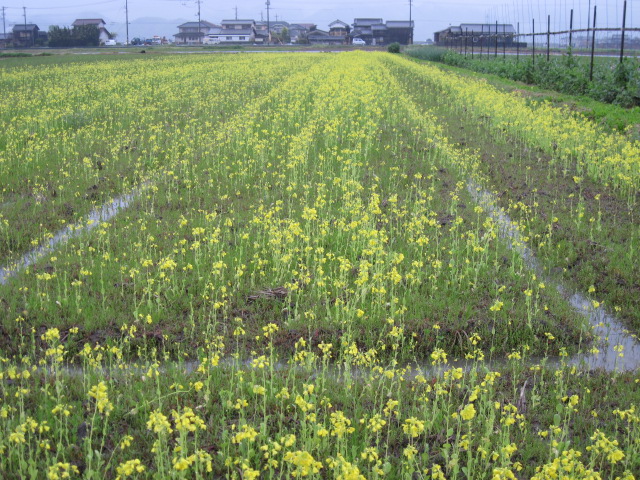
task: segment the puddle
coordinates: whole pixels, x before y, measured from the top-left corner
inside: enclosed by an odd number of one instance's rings
[[[640,343],[636,337],[629,333],[622,323],[602,307],[594,308],[590,299],[580,293],[571,293],[565,286],[557,285],[557,289],[560,293],[579,314],[586,318],[593,329],[593,333],[600,338],[600,342],[594,345],[600,352],[582,354],[569,358],[566,363],[577,365],[581,365],[589,369],[604,369],[608,371],[621,370],[634,370],[640,367]],[[516,225],[506,213],[498,206],[496,197],[482,188],[474,181],[470,179],[467,183],[467,190],[475,201],[486,210],[499,227],[499,233],[501,237],[507,240],[509,248],[514,250],[520,254],[528,268],[534,271],[540,277],[545,277],[541,267],[533,252],[524,242]]]
[[[565,359],[564,363],[581,367],[589,370],[600,369],[607,371],[623,371],[634,370],[640,367],[640,342],[612,315],[603,308],[593,308],[591,301],[585,296],[579,293],[569,293],[565,287],[561,285],[556,287],[578,313],[585,317],[593,328],[593,333],[602,340],[595,346],[599,351],[595,353],[584,353]],[[102,222],[110,219],[123,209],[127,208],[140,192],[139,189],[126,195],[121,196],[97,209],[93,210],[83,222],[70,226],[59,232],[46,244],[24,255],[21,260],[11,267],[0,268],[0,284],[5,284],[11,277],[52,251],[54,247],[96,227]],[[501,237],[507,240],[509,247],[521,255],[527,267],[535,271],[540,277],[544,277],[542,269],[533,252],[522,240],[519,231],[508,215],[497,205],[495,196],[481,189],[478,184],[470,180],[467,184],[467,189],[476,202],[486,210],[499,227]],[[509,362],[505,359],[494,359],[474,364],[464,361],[450,363],[446,365],[433,366],[428,363],[402,365],[409,368],[406,378],[410,378],[420,374],[436,376],[453,367],[469,370],[475,366],[480,369],[494,370],[508,367]],[[363,378],[371,372],[353,367],[347,371],[343,366],[331,365],[326,373],[338,378],[348,375],[355,379]],[[184,369],[186,374],[198,369],[199,361],[188,361],[177,363],[169,362],[160,367],[166,371],[172,368]],[[563,360],[557,357],[539,358],[534,357],[526,359],[528,365],[541,364],[551,367],[561,365]],[[65,375],[77,376],[86,374],[82,367],[68,365],[65,369]],[[240,362],[231,361],[219,363],[222,367],[245,366],[251,363],[251,359]],[[290,366],[280,363],[273,368],[284,369]],[[320,370],[316,370],[314,375],[320,374]],[[141,372],[147,368],[138,367]]]
[[[65,243],[71,239],[98,226],[102,222],[107,221],[114,217],[121,210],[127,208],[136,196],[140,193],[140,188],[128,194],[120,196],[96,209],[92,210],[82,223],[77,223],[69,226],[58,232],[46,243],[27,253],[17,261],[11,265],[0,268],[0,285],[4,285],[15,275],[26,268],[32,265],[44,256],[52,252],[57,245]]]

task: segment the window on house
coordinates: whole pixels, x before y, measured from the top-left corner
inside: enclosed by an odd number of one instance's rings
[[[245,39],[245,37],[244,36],[240,36],[239,39],[240,41],[244,41]]]
[[[227,35],[226,40],[229,41],[233,40],[233,37],[232,36],[228,36]]]

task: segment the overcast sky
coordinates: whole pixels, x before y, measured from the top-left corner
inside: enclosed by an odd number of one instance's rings
[[[547,14],[551,15],[552,29],[564,29],[568,27],[570,9],[574,9],[576,27],[586,27],[589,4],[598,6],[598,26],[620,27],[622,20],[623,0],[457,0],[447,1],[413,0],[412,17],[415,22],[415,41],[423,41],[433,36],[433,32],[462,23],[513,23],[521,22],[521,31],[530,30],[531,19],[535,17],[536,25],[547,25]],[[23,7],[26,7],[27,23],[37,23],[41,30],[47,30],[50,25],[68,26],[77,18],[103,18],[107,24],[107,29],[118,34],[119,41],[125,39],[125,0],[0,0],[0,6],[4,5],[7,31],[15,24],[24,22]],[[386,20],[409,20],[409,0],[271,0],[270,18],[303,23],[314,23],[321,29],[327,29],[328,23],[336,19],[352,24],[355,17],[371,17]],[[165,36],[172,41],[178,25],[181,21],[197,20],[198,0],[128,0],[129,37]],[[215,23],[236,17],[235,6],[239,18],[266,19],[266,0],[201,0],[201,19]],[[640,0],[628,0],[627,27],[640,27]]]

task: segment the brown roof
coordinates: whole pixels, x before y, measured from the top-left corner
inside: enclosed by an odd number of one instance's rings
[[[91,25],[95,25],[106,24],[106,22],[102,19],[76,19],[73,23],[72,25],[75,26]]]

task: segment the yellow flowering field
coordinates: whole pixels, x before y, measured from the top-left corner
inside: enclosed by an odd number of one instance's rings
[[[632,205],[637,194],[637,146],[621,137],[588,137],[595,126],[576,116],[553,145],[539,129],[558,129],[562,112],[491,91],[481,82],[463,88],[458,79],[390,54],[354,52],[331,54],[132,56],[0,69],[2,131],[0,135],[0,332],[0,475],[4,478],[432,478],[591,478],[632,479],[640,468],[639,377],[634,370],[591,371],[575,359],[605,353],[594,329],[557,286],[564,278],[553,273],[552,236],[536,235],[537,222],[554,227],[543,203],[539,210],[507,194],[489,203],[484,192],[497,181],[480,151],[457,142],[446,114],[466,107],[491,119],[472,138],[489,150],[512,141],[523,148],[562,153],[547,160],[546,175],[579,178],[613,189],[611,202]],[[582,292],[590,297],[590,313],[610,306],[595,287]],[[625,352],[620,344],[614,352],[622,365]],[[586,233],[578,228],[566,231],[577,238]],[[599,244],[602,227],[590,240]],[[539,120],[531,131],[520,126]]]

